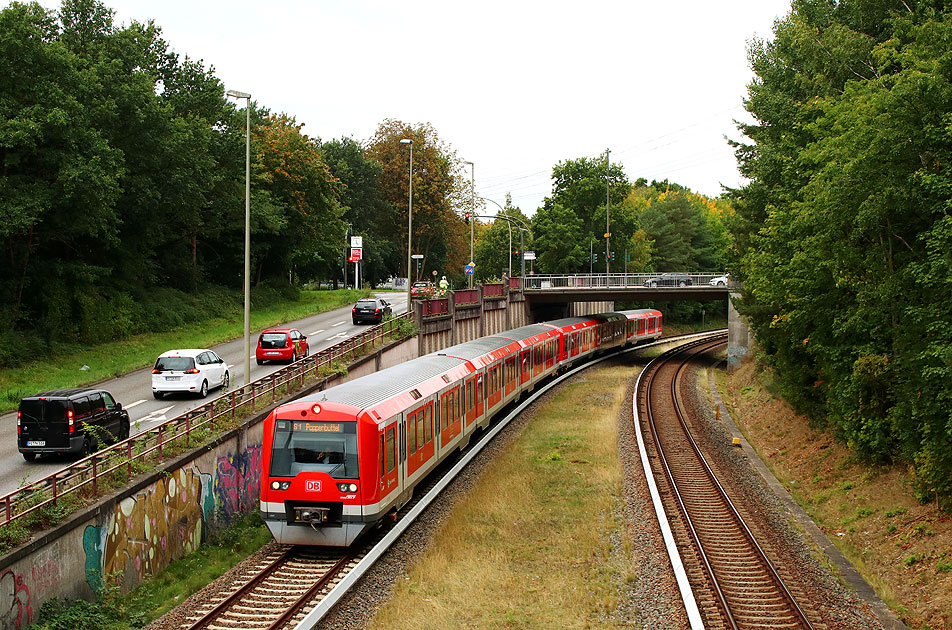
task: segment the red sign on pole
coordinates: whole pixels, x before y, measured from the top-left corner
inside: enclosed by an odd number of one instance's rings
[[[351,248],[351,252],[348,261],[351,262],[359,262],[362,258],[362,248]]]

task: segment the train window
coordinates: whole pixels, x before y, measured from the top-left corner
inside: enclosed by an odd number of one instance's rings
[[[420,410],[415,417],[416,450],[422,449],[425,444],[425,431],[424,427],[425,419],[425,412]]]
[[[386,432],[386,443],[385,450],[386,464],[385,468],[387,474],[391,472],[396,468],[396,453],[395,428],[389,428]]]
[[[427,405],[425,415],[425,427],[424,425],[426,443],[430,443],[432,439],[433,435],[433,430],[432,413],[433,409],[432,405]]]
[[[416,420],[418,414],[411,414],[407,422],[407,433],[408,453],[411,454],[416,451],[417,437],[417,425]]]
[[[385,447],[384,436],[381,432],[380,438],[379,451],[380,459],[379,463],[380,477],[383,478],[385,471]]]
[[[533,348],[533,361],[535,365],[539,365],[543,363],[544,360],[543,355],[543,348],[541,344]]]
[[[521,359],[521,371],[522,375],[527,375],[530,370],[530,353],[528,350],[522,352]]]

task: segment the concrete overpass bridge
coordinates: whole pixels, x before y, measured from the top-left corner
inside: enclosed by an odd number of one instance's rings
[[[575,314],[574,303],[591,303],[645,301],[726,301],[728,314],[728,367],[733,370],[747,352],[750,344],[749,329],[733,307],[730,296],[739,296],[739,286],[729,283],[722,274],[682,272],[671,273],[527,275],[519,279],[533,321],[543,321]]]

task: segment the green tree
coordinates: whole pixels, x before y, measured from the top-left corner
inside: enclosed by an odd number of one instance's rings
[[[454,272],[459,277],[468,254],[468,226],[464,226],[456,209],[466,207],[467,202],[461,195],[466,188],[459,180],[459,162],[451,148],[439,138],[435,129],[429,124],[409,125],[398,120],[388,119],[380,124],[367,149],[367,155],[379,163],[383,169],[380,179],[384,197],[398,212],[402,262],[407,258],[406,244],[407,240],[409,185],[409,145],[399,142],[403,139],[413,140],[413,252],[424,255],[420,277],[412,269],[411,278],[430,277],[430,271],[441,273]]]
[[[547,204],[534,215],[532,222],[532,228],[537,259],[537,269],[543,273],[567,273],[580,270],[588,271],[589,236],[585,231],[583,219],[575,212],[557,203]]]
[[[350,138],[342,138],[321,144],[321,150],[330,171],[343,185],[340,200],[343,211],[342,220],[350,225],[353,233],[363,237],[364,252],[363,275],[368,282],[375,283],[397,274],[397,270],[401,268],[400,253],[406,251],[399,240],[398,211],[384,196],[380,180],[383,170],[382,165],[364,155],[363,149],[358,142]],[[348,248],[349,244],[342,241],[341,248]]]
[[[952,24],[946,10],[930,4],[800,2],[777,24],[773,43],[755,42],[750,53],[758,78],[751,86],[747,106],[758,122],[741,128],[753,142],[736,146],[740,165],[751,184],[736,192],[737,213],[729,222],[745,289],[742,307],[779,374],[788,399],[818,422],[827,423],[862,456],[879,461],[901,457],[915,466],[920,496],[952,492],[952,419],[948,404],[952,380],[948,351],[952,341],[952,326],[947,306],[949,298],[947,220],[950,208],[949,141]]]

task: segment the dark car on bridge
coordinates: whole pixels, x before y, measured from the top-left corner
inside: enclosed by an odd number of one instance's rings
[[[693,285],[693,281],[690,275],[685,273],[667,272],[658,276],[644,280],[644,287],[655,287],[676,286],[681,287]]]

